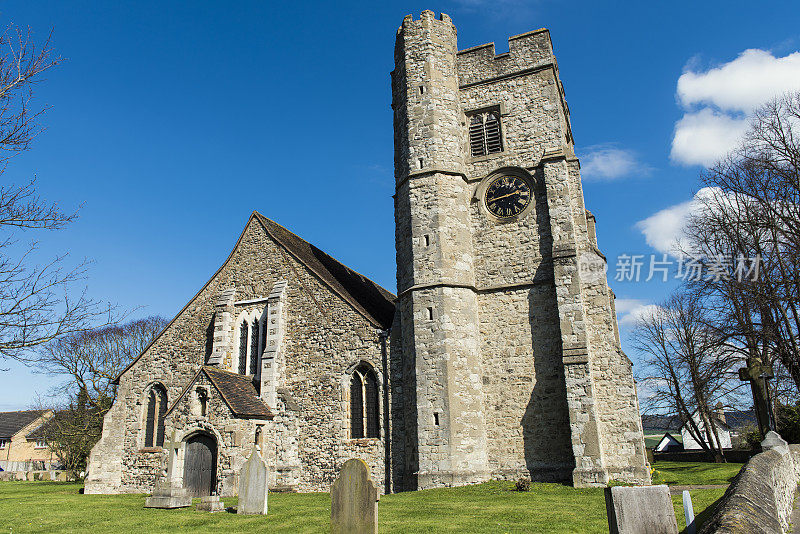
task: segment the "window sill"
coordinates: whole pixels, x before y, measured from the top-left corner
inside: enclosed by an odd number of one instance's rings
[[[161,447],[144,447],[140,449],[139,450],[140,453],[158,453],[163,451],[164,449]]]
[[[478,163],[491,160],[498,157],[504,156],[508,156],[513,155],[510,151],[500,151],[502,152],[497,152],[481,156],[471,156],[467,159],[467,163],[471,164],[474,163]]]
[[[365,447],[381,443],[381,438],[350,438],[346,441],[348,445],[358,446]]]

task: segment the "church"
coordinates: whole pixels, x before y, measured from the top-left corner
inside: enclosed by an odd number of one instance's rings
[[[166,472],[192,495],[237,495],[238,472],[256,444],[270,467],[270,491],[328,491],[343,462],[354,457],[365,459],[383,492],[464,485],[495,479],[567,481],[578,487],[603,486],[610,482],[650,483],[632,364],[620,347],[613,296],[606,279],[606,260],[596,243],[595,218],[585,207],[568,108],[548,30],[541,29],[509,38],[509,52],[497,55],[493,43],[458,51],[455,25],[447,15],[424,11],[419,19],[407,15],[397,33],[391,82],[394,119],[397,296],[258,212],[252,213],[227,260],[157,337],[117,378],[117,399],[105,417],[102,437],[91,452],[85,493],[147,493]]]

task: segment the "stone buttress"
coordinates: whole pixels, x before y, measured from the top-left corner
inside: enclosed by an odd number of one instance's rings
[[[398,306],[401,320],[403,357],[415,365],[415,384],[407,384],[416,396],[416,443],[409,458],[409,469],[416,474],[416,488],[458,485],[486,480],[490,476],[487,460],[478,335],[477,306],[472,258],[469,204],[471,189],[465,178],[462,145],[463,139],[456,70],[456,31],[449,19],[436,20],[431,12],[424,12],[421,20],[414,21],[407,17],[398,33],[395,50],[396,69],[392,79],[396,150],[396,192],[395,199],[398,276]]]

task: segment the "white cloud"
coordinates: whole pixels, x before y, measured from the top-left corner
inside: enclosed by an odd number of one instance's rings
[[[719,190],[712,188],[701,188],[692,199],[686,201],[661,210],[647,218],[636,223],[635,227],[643,233],[648,244],[659,252],[676,255],[679,251],[688,249],[685,239],[685,233],[686,225],[692,215],[696,214],[705,204],[704,200],[719,194]]]
[[[697,112],[687,113],[676,123],[671,152],[671,159],[676,162],[691,165],[698,165],[709,166],[735,148],[748,128],[748,119],[743,117],[737,117],[724,113],[717,112],[709,108],[704,108]]]
[[[660,309],[657,305],[647,303],[641,300],[635,299],[615,299],[615,307],[618,317],[618,321],[621,326],[635,326],[638,321],[642,318],[650,315]]]
[[[676,124],[671,151],[671,159],[680,164],[709,166],[735,148],[747,129],[750,112],[784,92],[800,90],[800,52],[794,52],[783,57],[776,57],[768,51],[757,49],[748,49],[731,61],[705,71],[688,68],[680,77],[677,84],[677,97],[686,113]]]
[[[757,49],[748,49],[741,53],[736,59],[705,72],[686,72],[680,76],[677,86],[678,97],[685,108],[698,104],[710,104],[724,110],[749,112],[775,97],[787,91],[800,89],[800,52],[795,52],[784,57],[775,57],[768,51]]]
[[[650,173],[651,168],[640,162],[633,151],[617,148],[611,145],[596,145],[586,148],[586,155],[582,158],[581,173],[584,179],[597,181],[614,180],[631,176],[635,174],[646,175]]]

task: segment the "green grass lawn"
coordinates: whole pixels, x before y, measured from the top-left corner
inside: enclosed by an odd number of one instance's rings
[[[729,484],[742,467],[742,463],[723,463],[719,464],[698,462],[656,462],[652,465],[659,473],[667,485],[696,485]]]
[[[191,509],[169,510],[143,509],[144,495],[121,495],[107,496],[79,494],[80,484],[43,482],[1,482],[0,487],[0,533],[90,532],[94,534],[113,532],[156,533],[190,529],[200,532],[222,529],[232,532],[327,532],[330,514],[330,498],[328,493],[294,494],[270,494],[268,516],[239,516],[229,513],[202,513]],[[401,493],[382,497],[379,506],[380,531],[395,533],[451,532],[500,534],[505,532],[606,533],[607,527],[603,489],[577,489],[557,484],[533,484],[530,492],[516,493],[511,482],[490,482],[475,486]],[[692,490],[695,513],[699,515],[722,496],[723,489]],[[685,464],[690,466],[707,465],[721,471],[694,469],[703,476],[701,484],[726,476],[730,464]],[[656,468],[683,483],[690,476],[678,475],[673,463],[661,462]],[[684,527],[681,495],[674,495],[673,501],[679,526]],[[237,499],[224,499],[225,506],[236,506]]]

